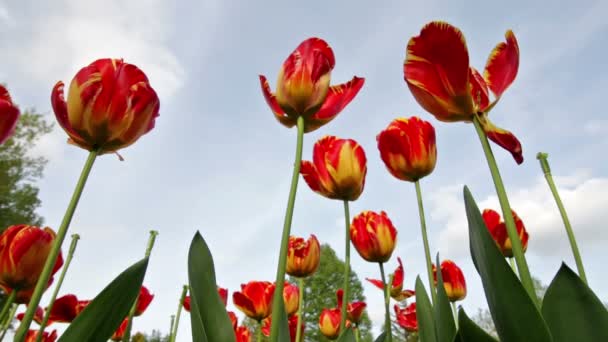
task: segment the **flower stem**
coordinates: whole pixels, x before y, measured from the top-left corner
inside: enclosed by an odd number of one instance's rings
[[[486,135],[480,123],[477,115],[474,115],[473,122],[481,144],[485,154],[490,171],[492,176],[499,201],[501,207],[509,238],[512,244],[512,249],[518,269],[521,281],[528,294],[537,307],[539,303],[534,290],[532,279],[524,254],[520,238],[517,232],[508,198],[505,189],[495,158],[493,154]]]
[[[182,307],[189,288],[188,285],[184,285],[183,288],[179,301],[176,315],[175,316],[174,315],[175,319],[174,323],[172,323],[172,329],[170,332],[170,342],[175,342],[179,324],[181,313]]]
[[[51,298],[47,307],[42,321],[40,327],[36,340],[36,342],[42,342],[43,333],[47,323],[53,306],[59,291],[61,287],[70,264],[77,245],[77,243],[80,237],[78,234],[73,234],[72,239],[64,265],[56,286],[52,294]]]
[[[456,303],[454,302],[451,303],[455,323],[456,330],[457,329],[458,331],[458,321],[457,310]]]
[[[169,341],[173,341],[173,330],[175,319],[175,315],[171,315],[170,318],[170,328],[169,332],[170,336],[169,337]]]
[[[507,259],[509,259],[509,263],[515,275],[517,276],[518,274],[514,259],[511,257],[509,258]]]
[[[355,336],[355,341],[358,342],[360,341],[360,334],[359,327],[358,324],[354,330]]]
[[[2,329],[2,333],[0,336],[0,341],[3,341],[6,334],[8,330],[15,315],[17,309],[19,305],[18,304],[14,304],[9,312],[8,316],[6,317],[6,321],[3,326]]]
[[[18,291],[15,289],[13,289],[7,299],[1,311],[0,312],[0,321],[4,322],[6,317],[5,317],[9,311],[16,298],[16,296]],[[10,325],[10,320],[9,323]]]
[[[421,228],[421,232],[423,240],[427,270],[430,291],[432,296],[433,303],[437,302],[436,301],[436,293],[435,289],[434,278],[432,268],[432,263],[430,253],[430,249],[428,241],[426,225],[425,217],[422,198],[421,190],[419,181],[418,179],[415,183],[420,220]]]
[[[301,115],[297,120],[297,140],[295,158],[289,196],[285,216],[281,242],[280,249],[275,286],[276,286],[273,299],[272,312],[278,314],[283,298],[283,293],[287,254],[288,244],[290,233],[295,201],[301,163],[304,132],[304,119]],[[280,319],[272,320],[271,329],[270,341],[274,342],[278,342],[278,333],[279,325]]]
[[[568,237],[580,277],[587,285],[587,280],[582,260],[576,240],[575,236],[566,211],[552,177],[551,170],[547,159],[549,154],[539,152],[536,157],[539,161],[547,182],[553,195],[561,215]]]
[[[344,199],[345,230],[345,257],[344,280],[343,285],[344,299],[341,308],[341,314],[340,331],[343,332],[345,328],[346,319],[347,313],[347,306],[349,298],[350,269],[350,224],[349,201]]]
[[[258,342],[262,342],[262,322],[260,321],[258,321],[257,334],[256,332],[257,336],[256,341]]]
[[[392,342],[391,324],[389,307],[390,301],[390,297],[389,293],[390,291],[389,287],[390,285],[386,282],[386,278],[383,264],[381,261],[379,264],[381,276],[382,281],[384,286],[385,312],[385,329],[386,333],[385,342]]]
[[[300,342],[302,332],[301,325],[303,320],[302,316],[302,312],[304,305],[304,278],[298,278],[299,294],[299,304],[297,313],[298,317],[298,319],[296,327],[296,337],[295,341]]]
[[[28,306],[18,330],[16,332],[14,341],[19,342],[24,340],[42,296],[46,288],[64,240],[78,203],[91,170],[99,151],[93,150],[89,154],[82,171],[77,184],[57,233],[43,269],[33,292]]]

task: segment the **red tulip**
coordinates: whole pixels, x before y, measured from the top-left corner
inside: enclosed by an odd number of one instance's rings
[[[56,330],[54,330],[50,333],[46,332],[43,332],[42,342],[55,342],[57,338],[57,334]],[[38,330],[28,330],[27,334],[26,334],[24,342],[34,342],[37,340],[38,334]]]
[[[29,302],[33,291],[39,278],[55,238],[55,233],[52,229],[47,227],[43,229],[34,226],[22,225],[15,225],[7,228],[0,236],[0,286],[8,295],[14,290],[18,291],[15,302],[20,304]],[[52,270],[53,275],[63,264],[63,259],[60,253]],[[52,276],[48,281],[47,288],[53,282]]]
[[[502,253],[506,257],[513,257],[512,246],[511,241],[508,235],[505,223],[501,219],[500,215],[495,211],[491,209],[484,209],[482,216],[484,221],[489,231]],[[515,222],[517,232],[521,241],[523,252],[527,250],[529,235],[525,228],[523,222],[516,213],[512,210],[513,218]]]
[[[320,260],[320,245],[315,235],[311,235],[308,240],[300,237],[290,236],[288,246],[286,269],[286,273],[292,276],[302,278],[313,274],[318,268]]]
[[[237,329],[238,322],[238,318],[234,312],[232,311],[227,311],[229,318],[230,319],[234,330],[236,331]]]
[[[437,156],[436,145],[435,131],[432,125],[428,122],[414,116],[410,118],[399,118],[392,121],[387,128],[377,135],[378,148],[383,161],[390,173],[398,179],[407,181],[414,182],[430,174],[435,168]]]
[[[128,324],[128,318],[125,318],[122,322],[119,327],[110,338],[113,341],[120,341],[122,340],[127,328]]]
[[[425,25],[418,36],[411,38],[408,44],[406,59],[404,65],[404,77],[412,93],[420,105],[440,121],[451,122],[460,121],[471,122],[476,114],[488,138],[510,152],[519,165],[523,162],[521,144],[512,133],[495,126],[488,118],[489,112],[514,80],[517,74],[519,65],[519,49],[517,41],[512,31],[506,31],[506,41],[498,44],[491,53],[487,61],[483,77],[477,70],[469,65],[469,56],[464,36],[459,29],[447,23],[435,21]],[[496,99],[491,103],[489,99],[489,90],[493,92]]]
[[[397,305],[394,306],[395,314],[397,323],[408,332],[418,332],[418,327],[416,313],[416,303],[412,303],[405,308],[401,308]]]
[[[353,201],[359,198],[363,190],[367,171],[366,158],[363,148],[355,141],[351,139],[341,139],[334,136],[325,136],[315,143],[313,153],[313,161],[302,161],[300,173],[302,174],[306,182],[312,190],[328,198]]]
[[[285,282],[284,286],[283,295],[285,305],[285,309],[288,316],[289,316],[297,312],[299,307],[299,287],[294,284],[288,283],[290,282]]]
[[[293,314],[288,317],[288,322],[290,337],[291,342],[295,342],[297,332],[298,314]],[[270,336],[272,320],[272,315],[262,321],[261,331],[264,336],[268,337]],[[304,323],[302,320],[300,327],[302,335],[303,337],[303,332],[305,327]]]
[[[272,304],[272,298],[274,293],[275,287],[273,283],[265,281],[253,281],[241,285],[241,292],[233,292],[233,301],[236,307],[249,317],[255,320],[260,321],[271,314]]]
[[[397,258],[399,265],[393,274],[393,280],[391,286],[390,293],[391,297],[397,301],[402,301],[412,296],[416,293],[412,290],[403,290],[404,275],[404,271],[401,259],[399,257]],[[381,280],[365,278],[365,279],[374,285],[378,288],[384,291],[384,285]]]
[[[366,307],[366,303],[361,301],[357,301],[355,302],[347,303],[347,319],[351,321],[351,322],[355,324],[359,324],[362,320],[364,311]],[[337,298],[337,302],[338,308],[341,308],[343,303],[343,297],[344,293],[342,289],[338,289],[336,293]]]
[[[20,114],[19,110],[13,103],[7,89],[2,85],[0,83],[0,144],[4,143],[13,133],[17,123]]]
[[[68,94],[67,104],[64,98],[64,84],[60,80],[52,90],[51,100],[54,111],[59,123],[69,136],[69,142],[89,151],[96,150],[101,154],[114,152],[132,144],[153,128],[159,111],[159,100],[157,95],[150,85],[147,76],[139,69],[135,65],[124,63],[122,59],[99,59],[79,71],[71,82]]]
[[[78,304],[79,302],[76,296],[72,294],[68,294],[63,296],[56,299],[50,311],[49,317],[49,321],[59,322],[64,323],[69,323],[73,321],[79,313],[77,310]]]
[[[239,326],[235,331],[236,338],[236,342],[251,342],[252,340],[252,335],[249,329],[245,326]]]
[[[190,312],[191,308],[191,302],[190,304],[191,299],[190,296],[186,296],[184,299],[183,304],[184,309],[188,312]]]
[[[355,76],[350,82],[330,87],[330,74],[335,64],[333,51],[325,41],[319,38],[309,38],[301,43],[284,62],[278,77],[276,94],[272,93],[265,76],[259,75],[263,93],[268,104],[279,122],[287,127],[293,127],[296,123],[298,117],[303,116],[305,123],[305,132],[313,131],[334,119],[343,108],[353,99],[364,84],[364,79]]]
[[[341,311],[340,308],[335,308],[331,309],[322,309],[319,320],[319,327],[322,334],[327,338],[331,340],[335,340],[339,336],[340,332]]]
[[[350,227],[350,235],[352,243],[362,258],[370,262],[385,262],[389,260],[396,245],[396,241],[397,231],[384,211],[379,214],[372,211],[364,211],[354,218]]]
[[[143,314],[153,299],[154,297],[145,286],[141,286],[140,292],[139,296],[137,300],[137,304],[135,314],[135,316],[139,316]]]
[[[42,323],[45,312],[41,307],[38,307],[35,312],[33,320],[38,324],[41,325]],[[22,320],[25,315],[25,313],[18,313],[16,317],[19,321],[23,321]],[[47,320],[46,326],[48,326],[54,322],[49,318],[48,322]]]
[[[76,306],[76,311],[77,315],[79,314],[90,304],[91,300],[79,300]]]
[[[217,288],[220,298],[226,307],[227,304],[228,290],[224,288],[219,287]],[[191,308],[191,300],[190,296],[185,296],[183,303],[183,305],[184,309],[188,312],[190,312]]]
[[[449,260],[444,260],[441,264],[441,272],[445,290],[448,298],[452,302],[458,301],[465,298],[467,293],[466,282],[462,271],[453,261]],[[437,283],[436,267],[433,263],[433,273],[435,281],[435,286]]]

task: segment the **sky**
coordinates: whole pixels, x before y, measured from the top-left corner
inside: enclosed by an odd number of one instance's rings
[[[416,275],[426,279],[414,185],[392,178],[381,161],[374,137],[396,117],[418,115],[436,127],[438,160],[434,173],[421,180],[432,254],[438,252],[460,265],[468,282],[468,296],[461,304],[471,316],[486,306],[481,283],[470,259],[462,187],[468,185],[481,208],[499,209],[491,177],[472,124],[439,122],[417,104],[403,80],[402,66],[407,42],[430,20],[444,20],[460,28],[466,37],[471,64],[481,70],[492,48],[512,29],[518,39],[521,53],[519,75],[490,115],[494,123],[513,132],[522,142],[525,162],[518,166],[507,152],[493,145],[512,206],[523,220],[530,235],[527,257],[532,274],[547,285],[563,261],[575,268],[560,217],[535,157],[538,151],[548,152],[555,180],[574,227],[591,287],[603,301],[608,301],[608,276],[605,271],[608,212],[608,166],[603,157],[608,146],[608,123],[603,108],[608,82],[605,58],[608,41],[608,2],[600,0],[567,1],[456,2],[432,0],[422,2],[388,1],[379,6],[350,1],[266,1],[206,0],[197,2],[152,0],[58,1],[49,2],[0,0],[0,82],[5,83],[20,108],[34,108],[54,122],[49,96],[58,79],[68,83],[78,70],[101,57],[121,58],[143,69],[160,98],[160,113],[155,129],[121,152],[124,162],[110,154],[97,159],[68,233],[80,233],[81,240],[60,294],[73,293],[82,299],[92,298],[124,269],[143,257],[149,229],[159,231],[144,284],[156,295],[147,312],[134,322],[134,331],[168,330],[183,284],[187,283],[187,250],[195,231],[200,231],[214,255],[218,284],[232,292],[250,280],[274,280],[281,232],[295,150],[296,130],[283,127],[275,120],[262,95],[257,75],[266,75],[273,90],[282,62],[302,40],[315,36],[325,39],[335,52],[336,64],[331,76],[332,84],[345,83],[355,75],[366,78],[364,88],[333,122],[304,137],[304,159],[311,159],[313,143],[326,134],[357,140],[366,151],[369,167],[363,196],[351,204],[352,216],[364,210],[385,210],[399,231],[394,257],[401,256],[405,266],[405,286],[413,289]],[[40,184],[41,210],[47,226],[57,229],[87,154],[84,150],[66,144],[66,135],[57,124],[52,134],[42,137],[34,153],[50,159]],[[303,236],[314,234],[343,257],[343,204],[315,194],[300,179],[291,233]],[[376,333],[384,320],[381,292],[363,282],[370,316]],[[353,250],[352,267],[361,279],[378,277],[377,265],[365,262]],[[177,341],[191,341],[188,313],[182,317]],[[395,257],[385,266],[392,272],[397,264]]]

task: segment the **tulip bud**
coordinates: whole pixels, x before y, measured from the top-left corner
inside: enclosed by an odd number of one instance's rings
[[[499,214],[495,211],[491,209],[485,209],[482,214],[483,219],[491,235],[504,256],[507,257],[513,257],[512,244],[507,232],[506,225],[502,220]],[[525,228],[523,222],[513,210],[511,210],[516,227],[517,232],[521,241],[523,253],[527,250],[529,235]]]
[[[406,307],[407,308],[402,309],[397,305],[394,306],[394,309],[397,323],[408,332],[417,332],[418,328],[416,312],[416,303],[412,303]]]
[[[331,340],[335,340],[340,335],[340,329],[341,313],[339,308],[332,309],[322,309],[319,320],[319,327],[322,334],[327,338]]]
[[[318,268],[320,260],[320,245],[315,235],[311,235],[308,240],[300,237],[290,236],[288,246],[286,269],[286,273],[292,276],[302,278],[313,274]]]
[[[364,187],[367,170],[365,153],[362,147],[355,141],[351,139],[341,139],[334,136],[326,136],[317,141],[314,147],[313,154],[313,161],[302,161],[300,173],[302,174],[306,182],[312,190],[328,198],[333,199],[354,201],[360,197]]]
[[[7,89],[2,85],[0,83],[0,144],[4,143],[13,133],[17,123],[20,114],[19,110],[13,103]]]
[[[448,298],[452,302],[458,301],[466,298],[467,291],[465,279],[462,271],[453,261],[449,260],[444,260],[441,264],[441,272],[445,290]],[[435,285],[437,285],[437,272],[436,267],[437,266],[433,265],[433,272],[435,281]]]
[[[355,248],[361,257],[367,261],[383,263],[389,260],[396,245],[397,231],[384,211],[379,214],[372,211],[364,211],[354,218],[350,227],[350,234],[351,240]]]
[[[285,282],[283,293],[283,295],[285,306],[285,310],[288,316],[289,316],[297,312],[299,307],[299,287],[294,284],[288,283],[290,282]]]
[[[260,321],[271,314],[272,304],[272,298],[274,293],[275,287],[273,283],[265,281],[253,281],[241,285],[241,292],[233,292],[233,301],[236,307],[249,317],[257,321]]]
[[[134,315],[139,316],[143,314],[153,299],[154,297],[145,286],[141,286],[140,292],[139,296],[137,300],[136,310]]]

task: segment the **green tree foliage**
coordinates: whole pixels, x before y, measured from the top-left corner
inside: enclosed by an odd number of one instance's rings
[[[40,137],[52,130],[53,125],[46,122],[42,115],[37,113],[33,110],[26,110],[21,116],[13,136],[0,146],[0,231],[11,225],[18,224],[43,225],[43,219],[34,211],[39,207],[41,202],[38,196],[39,190],[35,182],[42,177],[44,167],[48,161],[42,156],[31,156],[31,151]]]
[[[168,342],[169,340],[169,335],[164,335],[161,331],[154,329],[150,334],[146,334],[139,332],[136,334],[131,338],[131,342]]]

